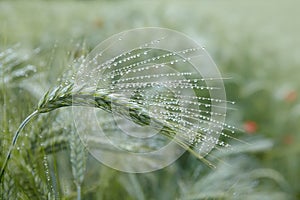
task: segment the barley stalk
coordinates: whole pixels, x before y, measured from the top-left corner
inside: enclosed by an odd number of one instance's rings
[[[85,149],[80,139],[79,135],[72,131],[72,132],[70,135],[70,158],[72,169],[72,173],[74,178],[74,182],[77,188],[77,200],[80,200],[81,198],[81,185],[83,181],[84,177],[86,161],[86,154]]]
[[[14,148],[17,141],[19,135],[22,130],[25,126],[31,119],[37,115],[38,115],[38,111],[35,111],[27,117],[21,124],[17,130],[12,140],[12,142],[10,146],[6,157],[4,161],[3,165],[1,169],[0,180],[2,180],[3,176],[9,160],[11,156],[11,154]]]
[[[73,84],[66,86],[62,87],[60,86],[56,88],[51,92],[47,92],[38,105],[38,108],[22,122],[20,126],[16,132],[14,136],[10,147],[2,168],[1,171],[1,179],[2,177],[11,155],[20,133],[24,127],[31,119],[39,114],[49,112],[62,107],[73,106],[81,106],[96,107],[112,113],[112,106],[115,106],[119,108],[119,114],[131,120],[137,124],[144,126],[149,125],[151,119],[153,124],[155,124],[154,128],[163,127],[159,132],[170,138],[173,138],[178,130],[178,128],[173,128],[171,124],[166,124],[166,122],[158,120],[149,116],[149,112],[136,103],[119,94],[109,93],[104,90],[93,91],[89,91],[89,89],[79,88],[74,88]],[[181,145],[189,150],[195,155],[199,157],[189,146],[182,141],[177,141]],[[128,116],[126,110],[130,110],[129,115]]]
[[[17,141],[19,135],[22,130],[29,121],[34,117],[42,113],[46,113],[51,111],[62,107],[73,106],[81,106],[96,107],[104,110],[110,112],[112,111],[112,106],[117,106],[119,114],[129,119],[142,126],[149,125],[150,119],[155,122],[156,127],[161,127],[162,124],[163,127],[160,132],[170,138],[173,138],[176,134],[176,130],[169,125],[169,126],[162,122],[151,117],[145,109],[136,103],[131,101],[125,97],[121,96],[120,94],[108,93],[104,90],[100,90],[96,92],[81,88],[74,88],[72,84],[64,87],[60,86],[56,88],[51,92],[47,92],[38,105],[38,108],[23,121],[20,126],[17,130],[14,136],[7,155],[1,170],[1,179],[2,179],[13,149]],[[178,141],[182,146],[190,150],[193,154],[197,154],[186,144],[184,142]],[[129,115],[125,114],[127,110],[130,110]]]
[[[134,103],[130,103],[127,99],[119,95],[115,94],[109,94],[104,91],[99,91],[98,93],[83,91],[81,87],[81,89],[74,89],[72,84],[67,86],[55,88],[50,94],[50,92],[46,93],[39,103],[38,108],[23,121],[17,130],[13,138],[2,168],[0,178],[2,179],[13,149],[14,149],[16,143],[19,135],[22,130],[29,121],[34,117],[41,113],[45,113],[62,107],[71,106],[83,106],[96,107],[111,112],[111,106],[113,105],[117,106],[121,108],[120,112],[123,116],[122,108],[126,110],[129,108],[130,112],[130,116],[124,116],[131,119],[138,124],[143,125],[148,125],[150,118],[144,109]],[[171,132],[172,129],[166,127],[162,132],[168,134],[172,135]]]

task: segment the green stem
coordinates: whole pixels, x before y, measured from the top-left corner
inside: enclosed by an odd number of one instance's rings
[[[81,185],[80,184],[76,184],[77,188],[77,200],[81,200]]]
[[[4,175],[6,167],[7,167],[9,159],[10,159],[12,152],[17,141],[19,135],[22,130],[29,121],[35,116],[39,114],[38,110],[36,110],[31,114],[21,123],[14,136],[12,140],[12,142],[10,146],[6,157],[3,165],[1,170],[0,181],[1,181]]]

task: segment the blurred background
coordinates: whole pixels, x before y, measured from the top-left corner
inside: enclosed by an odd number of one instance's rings
[[[144,0],[82,1],[37,1],[0,1],[0,54],[1,98],[1,141],[8,141],[20,123],[35,107],[38,101],[49,88],[57,85],[57,78],[67,70],[73,59],[82,54],[83,48],[88,52],[101,42],[112,35],[128,29],[144,27],[161,27],[173,29],[184,33],[203,45],[216,63],[224,77],[232,77],[225,84],[228,99],[236,102],[235,109],[229,112],[227,122],[244,130],[234,136],[252,144],[246,147],[237,143],[237,151],[224,153],[212,152],[217,168],[211,169],[200,161],[187,153],[169,167],[155,172],[144,174],[127,174],[110,169],[88,158],[86,174],[82,186],[82,199],[300,199],[300,124],[300,103],[299,99],[300,85],[299,77],[300,67],[300,26],[299,1],[295,0],[254,1],[222,0],[207,1],[190,0],[184,1],[159,0],[148,1]],[[31,188],[27,189],[21,185],[27,183],[39,183],[38,178],[29,178],[33,174],[23,172],[17,175],[13,172],[1,189],[11,191],[11,199],[19,192],[23,199],[29,198],[31,193],[43,199],[49,192],[62,199],[75,199],[76,188],[71,177],[57,176],[56,185],[50,184],[41,169],[34,175],[46,183],[44,189]],[[26,132],[37,132],[46,127],[47,121],[57,116],[51,116],[32,123],[32,128]],[[44,153],[64,157],[69,152],[68,148],[60,148],[57,150]],[[11,70],[9,76],[3,67],[6,59],[10,60]],[[58,165],[52,159],[46,158],[50,171]],[[6,142],[1,142],[1,160],[7,150]],[[8,48],[13,52],[9,58],[3,56]],[[45,163],[43,156],[35,162]]]

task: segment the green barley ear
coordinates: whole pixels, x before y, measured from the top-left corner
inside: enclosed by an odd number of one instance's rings
[[[46,113],[59,108],[72,106],[74,120],[76,124],[77,131],[89,152],[97,159],[107,165],[118,170],[129,172],[148,172],[162,168],[172,163],[187,150],[209,164],[203,157],[214,148],[230,146],[218,138],[222,136],[227,136],[222,129],[235,129],[225,123],[226,110],[227,102],[222,78],[217,68],[205,50],[195,42],[183,34],[168,29],[156,28],[146,28],[127,31],[114,35],[100,44],[86,57],[82,59],[73,76],[63,84],[46,93],[39,103],[36,110],[21,124],[14,137],[6,159],[1,172],[2,177],[11,154],[20,132],[30,119],[41,113]]]
[[[14,190],[14,187],[15,183],[13,177],[8,173],[4,176],[3,183],[0,187],[1,200],[2,199],[14,199],[16,198],[16,194]]]
[[[38,49],[35,50],[31,53],[26,52],[22,52],[17,48],[21,45],[19,45],[18,44],[11,47],[1,51],[1,48],[0,51],[0,76],[1,80],[0,84],[2,84],[16,86],[23,80],[27,78],[31,75],[36,72],[36,67],[32,65],[26,63],[27,60],[34,55],[38,53]]]

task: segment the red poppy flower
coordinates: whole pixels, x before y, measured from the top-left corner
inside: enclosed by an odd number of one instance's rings
[[[284,100],[289,103],[291,103],[297,100],[297,92],[293,90],[291,91],[290,91],[285,95]]]
[[[254,133],[256,132],[258,127],[256,122],[252,121],[246,121],[243,126],[245,131],[246,132],[250,134]]]

